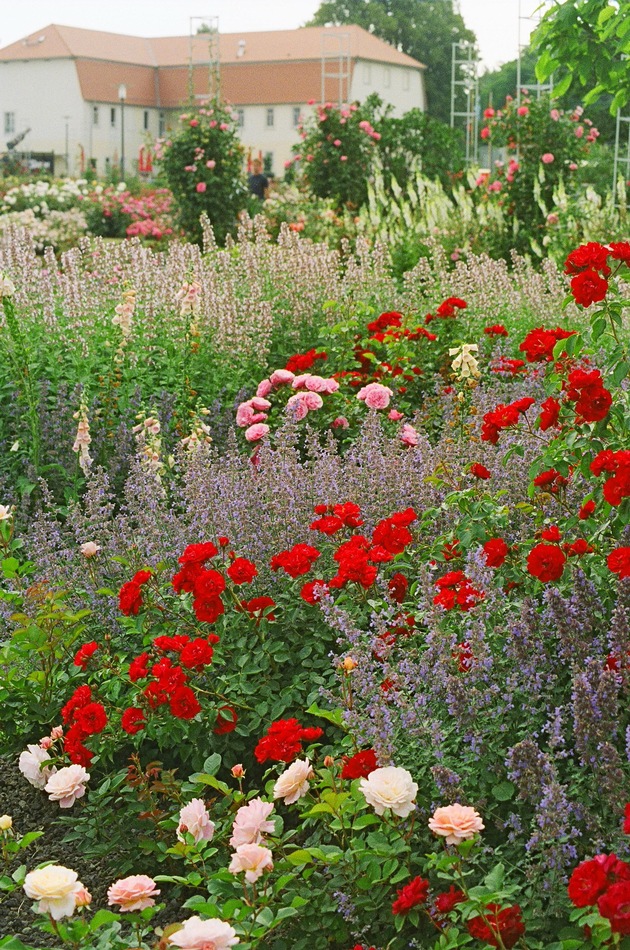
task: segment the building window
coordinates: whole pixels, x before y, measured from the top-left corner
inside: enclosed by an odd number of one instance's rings
[[[116,109],[112,107],[111,109],[110,107],[110,125],[113,129],[116,125]]]
[[[409,70],[405,70],[403,74],[403,90],[408,91],[410,88],[410,74]]]
[[[301,121],[301,110],[299,106],[293,108],[293,127],[295,128],[300,125]]]
[[[164,137],[166,130],[166,121],[164,112],[160,112],[159,115],[158,133],[159,137]]]
[[[149,129],[149,112],[148,110],[144,110],[143,117],[143,128],[145,131]]]
[[[243,107],[236,110],[236,116],[237,124],[238,128],[244,128],[245,122],[245,116]]]
[[[10,134],[15,132],[15,112],[4,112],[4,134]]]
[[[386,66],[383,71],[383,82],[385,88],[389,88],[391,84],[391,72],[390,68]]]
[[[265,174],[272,174],[273,170],[273,152],[266,152],[264,156],[263,163],[263,169]]]
[[[266,124],[267,128],[274,128],[274,108],[267,108],[266,113]]]
[[[97,106],[93,106],[93,126],[98,126],[99,124],[99,107]]]
[[[371,64],[367,63],[363,63],[363,80],[364,84],[369,84],[371,81]]]

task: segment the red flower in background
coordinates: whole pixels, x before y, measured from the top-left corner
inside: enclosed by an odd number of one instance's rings
[[[630,935],[630,880],[623,880],[611,886],[598,900],[597,905],[600,915],[609,920],[612,932],[624,935]]]
[[[214,544],[209,541],[204,543],[192,544],[186,547],[183,553],[177,561],[181,564],[202,564],[213,557],[217,555],[218,551]]]
[[[470,467],[470,474],[481,480],[486,480],[491,478],[491,474],[489,470],[484,466],[479,463],[473,463]]]
[[[251,583],[258,574],[257,568],[254,563],[243,557],[239,557],[234,560],[227,569],[227,573],[234,584],[239,585]]]
[[[96,641],[92,641],[85,644],[79,648],[74,657],[73,664],[84,670],[86,669],[90,658],[96,651],[98,649],[98,645]]]
[[[607,560],[607,564],[610,571],[619,575],[620,580],[630,577],[630,547],[618,547],[609,553]]]
[[[145,728],[146,721],[143,710],[137,707],[130,707],[124,710],[121,719],[121,726],[124,731],[130,735],[134,735]]]
[[[572,371],[569,375],[566,387],[567,401],[575,402],[576,422],[579,424],[583,422],[596,422],[602,420],[607,415],[612,403],[612,397],[610,392],[604,388],[600,370],[586,371],[579,368]]]
[[[618,506],[624,498],[630,496],[630,450],[622,450],[615,452],[608,450],[602,450],[594,459],[590,466],[590,470],[594,475],[598,476],[605,472],[611,476],[604,484],[603,493],[607,502],[613,506]],[[592,504],[594,509],[594,501],[587,504]]]
[[[92,695],[90,686],[86,684],[77,688],[61,710],[62,721],[66,724],[74,720],[76,711],[82,708],[91,702]]]
[[[397,571],[391,578],[388,583],[388,590],[393,600],[400,604],[404,602],[407,592],[409,586],[409,582],[405,575]]]
[[[327,354],[324,352],[317,353],[314,348],[303,354],[297,354],[289,358],[284,368],[296,374],[302,373],[311,368],[316,360],[327,360]]]
[[[302,741],[313,741],[323,735],[323,730],[319,728],[303,728],[297,719],[292,718],[287,720],[278,720],[269,727],[266,734],[259,741],[254,750],[255,757],[261,764],[269,760],[290,763],[302,752]]]
[[[501,566],[505,561],[509,551],[508,544],[501,538],[493,538],[486,542],[483,547],[487,566],[497,568]]]
[[[630,803],[626,803],[624,811],[624,821],[622,829],[625,834],[630,835]]]
[[[508,336],[508,332],[504,325],[499,324],[494,325],[490,326],[484,328],[484,333],[490,336]]]
[[[484,917],[479,916],[468,919],[466,926],[471,936],[484,941],[492,947],[499,947],[499,934],[503,945],[507,950],[511,949],[525,933],[525,927],[522,919],[519,905],[515,905],[502,909],[497,904],[491,903],[484,908]]]

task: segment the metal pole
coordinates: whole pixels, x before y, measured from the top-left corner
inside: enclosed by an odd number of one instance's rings
[[[120,164],[121,180],[124,180],[125,170],[125,148],[124,125],[124,110],[125,102],[124,98],[121,98],[121,159]]]
[[[620,136],[621,114],[621,110],[618,108],[616,118],[616,128],[614,153],[613,170],[612,192],[613,198],[613,205],[616,206],[617,198],[617,186],[618,168],[619,152]]]
[[[65,124],[65,169],[66,175],[69,175],[69,120],[70,116],[64,116]]]

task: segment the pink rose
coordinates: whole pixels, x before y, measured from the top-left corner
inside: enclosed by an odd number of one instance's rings
[[[191,128],[192,127],[196,127],[199,125],[199,121],[196,119],[192,119],[189,124]]]
[[[258,441],[266,436],[270,431],[270,427],[263,423],[256,423],[247,428],[244,434],[247,441],[252,442]]]
[[[216,919],[202,920],[197,915],[185,920],[181,928],[167,938],[168,945],[185,950],[226,950],[239,943],[239,939],[234,929],[226,922]]]
[[[313,777],[310,761],[307,757],[305,760],[296,760],[283,772],[275,783],[273,795],[274,799],[282,798],[287,805],[294,803],[309,792],[309,779]]]
[[[403,418],[404,418],[404,414],[392,408],[388,414],[388,418],[393,421],[398,421]]]
[[[253,396],[249,401],[251,405],[256,411],[261,412],[271,408],[271,403],[266,399],[259,396]]]
[[[342,143],[341,144],[341,140],[337,139],[335,139],[333,143],[334,146],[336,147],[340,147]]]
[[[575,137],[579,139],[583,136],[584,132],[584,128],[581,125],[576,127],[574,131],[575,135]]]
[[[198,193],[202,193],[206,192],[207,186],[205,182],[198,182],[196,185],[196,190]]]
[[[493,181],[488,187],[488,192],[498,192],[502,190],[502,181],[498,180]],[[512,176],[507,176],[510,177]]]
[[[306,381],[310,378],[311,374],[307,373],[295,375],[291,383],[292,388],[297,389],[301,389],[305,388]]]
[[[559,216],[555,213],[551,213],[547,215],[547,219],[546,220],[548,225],[553,225],[558,224],[559,220]]]
[[[524,116],[528,115],[529,111],[528,107],[526,106],[521,106],[517,108],[517,114],[520,116]]]
[[[184,833],[192,834],[196,845],[201,841],[211,840],[214,834],[215,826],[210,819],[208,812],[204,803],[201,799],[193,799],[179,811],[179,822],[176,834],[180,841],[184,841]]]
[[[491,130],[487,127],[485,127],[481,129],[480,133],[480,137],[485,140],[489,138],[491,134]]]
[[[273,385],[269,379],[263,379],[258,385],[256,392],[256,396],[263,398],[267,396],[273,389]]]
[[[309,375],[306,379],[304,383],[305,388],[309,391],[319,393],[328,391],[328,380],[326,380],[322,377],[318,375]]]
[[[128,912],[145,909],[155,904],[154,896],[160,894],[160,890],[156,888],[154,880],[146,875],[133,875],[117,881],[107,890],[108,905],[118,904],[121,912]]]
[[[214,160],[208,160],[206,163],[206,167],[209,169],[214,169],[216,165],[216,161]]]
[[[100,550],[100,546],[93,541],[89,541],[84,543],[80,547],[80,551],[83,556],[88,559],[95,556]]]
[[[237,410],[236,421],[237,426],[243,428],[265,420],[267,417],[265,413],[256,413],[251,404],[251,400],[240,404]]]
[[[302,394],[302,400],[308,410],[317,410],[323,407],[323,401],[319,393],[308,391]]]
[[[340,157],[340,161],[343,162],[347,161],[347,156],[345,155],[341,155]]]
[[[349,428],[349,422],[345,417],[341,416],[334,419],[332,423],[332,428],[340,428],[345,429]]]
[[[560,117],[560,111],[554,108],[550,112],[550,118],[554,121],[558,121]]]
[[[90,774],[80,765],[74,764],[60,769],[49,777],[44,790],[48,793],[50,801],[58,801],[61,808],[70,808],[76,800],[84,796],[85,792],[85,784],[90,778]]]
[[[284,369],[278,369],[273,372],[269,378],[273,387],[276,387],[290,383],[295,378],[295,374],[288,370]]]
[[[258,844],[242,844],[236,848],[228,869],[233,875],[245,871],[245,880],[249,883],[255,883],[262,875],[264,871],[273,869],[272,852],[267,848]]]
[[[548,152],[549,153],[544,153],[541,157],[541,161],[545,164],[550,164],[554,162],[555,158],[553,154]]]
[[[400,437],[404,444],[411,447],[419,445],[419,436],[414,427],[409,424],[404,424],[400,433]]]
[[[577,170],[578,166],[576,163],[570,163],[569,165],[569,169],[573,171]]]
[[[246,805],[238,809],[235,817],[232,836],[229,842],[230,846],[235,849],[244,844],[260,844],[264,834],[273,832],[275,827],[274,822],[268,819],[274,807],[273,803],[268,803],[258,798],[252,800]]]
[[[446,844],[458,844],[467,839],[471,838],[485,827],[481,818],[474,808],[455,803],[449,806],[438,808],[428,822],[429,828],[437,835],[445,838]]]
[[[356,398],[360,400],[364,400],[369,409],[384,409],[389,405],[390,397],[394,394],[390,388],[378,383],[370,383],[359,391]]]
[[[309,408],[304,399],[304,394],[300,392],[293,395],[288,399],[286,407],[290,412],[294,421],[300,421],[308,415]]]

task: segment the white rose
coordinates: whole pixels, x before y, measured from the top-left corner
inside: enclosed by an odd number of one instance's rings
[[[59,920],[63,917],[72,915],[76,905],[76,894],[82,887],[76,872],[62,866],[50,865],[31,872],[26,875],[23,886],[28,897],[39,902],[36,911],[41,914],[49,913],[55,920]]]
[[[391,809],[392,813],[400,817],[407,817],[416,807],[414,800],[418,787],[407,770],[403,768],[389,766],[374,770],[368,777],[360,779],[360,788],[368,803],[373,806],[378,815],[383,815],[386,809]]]
[[[309,759],[303,760],[298,760],[294,762],[286,769],[275,783],[273,795],[274,799],[283,798],[286,804],[290,804],[295,802],[309,791],[309,783],[308,779],[313,775]]]
[[[4,831],[12,829],[12,817],[7,814],[0,816],[0,831]]]
[[[80,549],[81,554],[86,558],[90,558],[96,555],[101,549],[97,543],[93,541],[89,541],[81,544]]]
[[[0,521],[7,520],[12,517],[11,507],[9,506],[0,505]]]
[[[85,793],[85,784],[90,778],[90,774],[80,765],[74,764],[61,769],[51,776],[45,786],[45,790],[48,794],[51,801],[59,801],[60,808],[69,808],[74,804],[75,800],[82,797]]]
[[[48,767],[40,768],[41,764],[51,759],[48,752],[37,745],[28,745],[27,750],[20,754],[18,765],[20,771],[30,784],[38,788],[44,788],[51,775],[56,771],[54,768]]]

